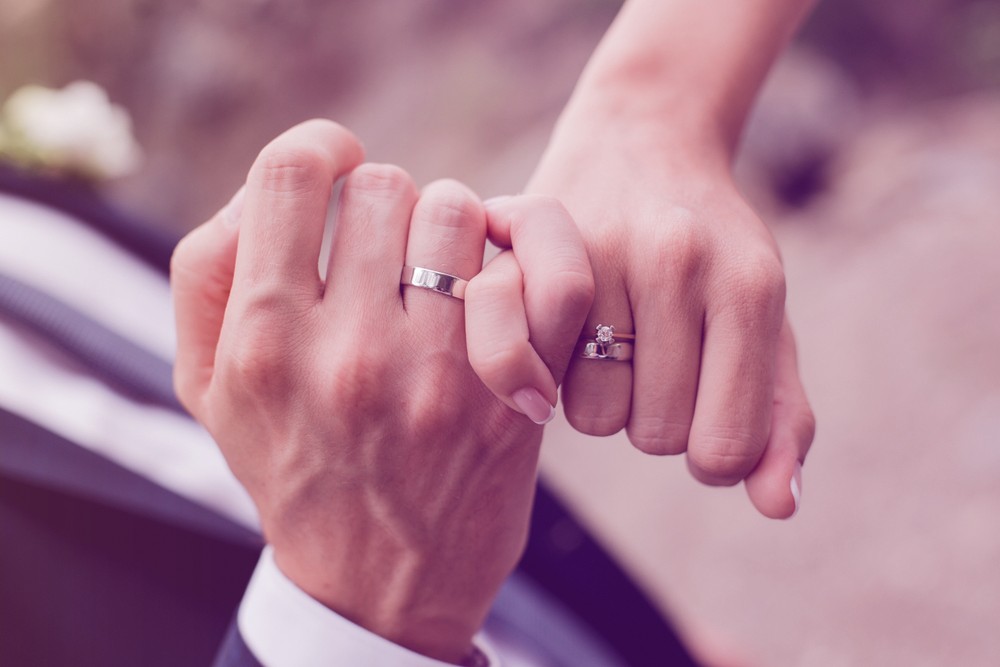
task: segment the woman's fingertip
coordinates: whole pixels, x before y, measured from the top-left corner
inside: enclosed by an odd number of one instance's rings
[[[511,399],[521,412],[535,423],[541,425],[548,424],[555,416],[555,408],[542,395],[538,390],[529,387],[516,391],[512,394]]]
[[[801,463],[796,461],[792,476],[789,483],[791,493],[795,504],[795,508],[790,518],[797,515],[801,507],[802,491],[802,467]]]

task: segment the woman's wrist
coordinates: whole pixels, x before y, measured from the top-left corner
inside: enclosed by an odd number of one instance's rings
[[[711,157],[731,162],[752,102],[773,61],[814,0],[723,0],[713,3],[683,0],[668,3],[657,0],[628,0],[596,50],[581,77],[570,105],[599,113],[646,130],[647,140],[682,148],[693,145],[699,155],[709,150]]]
[[[706,81],[697,86],[684,82],[684,72],[674,71],[658,57],[635,54],[623,54],[613,59],[605,58],[591,64],[581,78],[570,104],[610,115],[623,121],[657,128],[665,138],[672,139],[671,133],[695,137],[701,142],[715,145],[721,150],[730,150],[730,135],[740,129],[733,128],[720,99],[722,94],[713,94]]]
[[[618,137],[641,142],[651,148],[686,153],[698,163],[705,162],[728,166],[732,160],[734,150],[726,129],[716,113],[705,105],[684,97],[680,92],[670,90],[649,94],[640,83],[619,82],[612,84],[595,86],[579,92],[567,107],[564,117],[574,122],[582,121]]]
[[[550,144],[550,150],[558,152],[561,162],[570,160],[582,165],[622,157],[640,170],[653,170],[657,173],[675,173],[679,176],[697,173],[721,183],[732,180],[733,150],[723,131],[710,114],[688,100],[659,91],[654,95],[644,95],[641,88],[630,88],[631,83],[622,81],[605,83],[583,81],[557,122]]]

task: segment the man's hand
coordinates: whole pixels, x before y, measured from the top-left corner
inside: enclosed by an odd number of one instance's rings
[[[510,227],[510,215],[543,218],[529,236],[561,258],[557,267],[518,263],[508,250],[479,275],[489,223],[480,201],[462,185],[442,180],[418,192],[406,172],[387,165],[361,165],[362,151],[355,137],[333,123],[312,120],[285,133],[263,150],[249,174],[244,196],[181,242],[172,265],[179,339],[175,384],[183,403],[213,434],[234,473],[253,497],[279,568],[305,592],[351,620],[399,644],[436,658],[456,662],[465,657],[497,590],[523,551],[533,493],[541,429],[515,410],[545,420],[573,348],[566,335],[579,330],[590,304],[594,288],[582,241],[564,210],[549,200],[528,197],[490,224],[500,230]],[[470,278],[466,302],[399,282],[404,263]],[[317,270],[327,209],[333,183],[345,175],[326,279]],[[503,399],[499,401],[472,371],[470,354]],[[470,348],[466,350],[465,308],[469,310]],[[503,332],[498,341],[490,339],[495,326]]]

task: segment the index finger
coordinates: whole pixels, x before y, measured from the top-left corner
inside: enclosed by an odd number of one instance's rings
[[[333,184],[361,162],[363,150],[358,140],[346,129],[332,121],[311,120],[294,127],[276,138],[263,149],[250,170],[240,225],[239,246],[232,293],[242,296],[248,291],[260,288],[265,296],[287,296],[296,291],[320,298],[321,288],[318,265],[321,243]]]

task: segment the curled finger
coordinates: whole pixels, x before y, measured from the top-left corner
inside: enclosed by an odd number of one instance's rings
[[[583,238],[570,215],[558,200],[540,195],[528,195],[507,198],[493,202],[487,208],[487,221],[490,240],[500,247],[512,249],[523,277],[523,307],[532,346],[551,372],[557,384],[561,382],[594,297],[594,278]]]
[[[208,386],[213,372],[215,355],[227,303],[232,286],[238,236],[238,227],[244,193],[242,187],[228,204],[211,219],[188,234],[176,247],[171,259],[171,292],[173,296],[178,345],[174,370],[174,388],[182,403],[195,417],[199,417],[201,398]]]
[[[510,251],[505,251],[492,260],[483,270],[469,282],[465,295],[466,335],[470,364],[481,380],[499,399],[512,409],[525,415],[537,424],[545,424],[554,417],[557,397],[557,385],[548,368],[531,345],[528,322],[523,299],[523,277],[517,261]]]
[[[795,343],[791,328],[786,317],[779,340],[779,346],[776,360],[774,402],[772,414],[770,435],[763,455],[757,466],[745,479],[745,487],[754,506],[766,517],[778,519],[790,518],[798,512],[802,497],[802,465],[813,440],[815,429],[815,420],[798,372]]]

